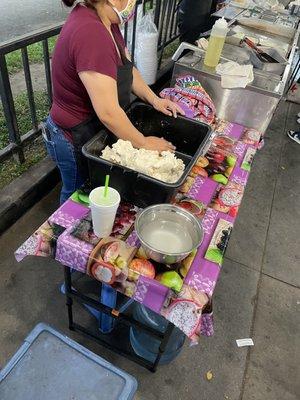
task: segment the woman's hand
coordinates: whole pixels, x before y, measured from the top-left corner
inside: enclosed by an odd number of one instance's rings
[[[176,119],[178,113],[184,116],[185,114],[184,112],[179,105],[172,101],[167,99],[163,99],[156,96],[153,101],[152,104],[155,109],[160,112],[161,112],[166,115],[171,116],[173,115]]]
[[[145,137],[145,141],[143,145],[141,147],[147,150],[152,150],[159,151],[159,153],[163,152],[164,151],[169,151],[173,152],[177,149],[171,143],[162,138],[155,137],[153,136],[148,136],[150,137]]]

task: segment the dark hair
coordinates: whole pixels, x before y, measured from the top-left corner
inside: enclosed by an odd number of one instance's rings
[[[76,0],[63,0],[61,1],[65,4],[64,5],[68,7],[72,7],[74,4]]]
[[[91,7],[93,7],[94,4],[99,2],[101,0],[84,0],[85,5]],[[77,0],[62,0],[63,4],[68,7],[72,7],[76,1]]]

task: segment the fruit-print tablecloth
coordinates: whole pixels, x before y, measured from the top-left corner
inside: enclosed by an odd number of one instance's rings
[[[253,157],[258,147],[260,136],[258,132],[230,122],[220,121],[214,127],[216,135],[213,144],[205,157],[201,156],[180,192],[173,201],[180,206],[188,209],[201,219],[204,232],[204,239],[198,250],[181,263],[172,267],[155,264],[150,260],[145,260],[132,226],[138,209],[123,202],[118,212],[114,230],[110,238],[101,240],[93,234],[89,209],[83,192],[78,191],[51,216],[14,254],[19,262],[29,255],[52,257],[62,264],[110,284],[116,289],[160,314],[180,328],[196,344],[201,334],[210,336],[214,333],[210,303],[222,266],[223,258],[248,178]]]

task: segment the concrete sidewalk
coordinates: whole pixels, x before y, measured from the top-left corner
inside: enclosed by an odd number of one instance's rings
[[[300,111],[297,105],[282,103],[266,136],[266,144],[256,157],[250,179],[226,257],[225,263],[214,298],[215,334],[213,338],[203,338],[199,346],[191,348],[187,346],[180,355],[171,365],[160,367],[154,375],[131,362],[106,350],[79,335],[68,331],[64,297],[59,292],[59,284],[63,278],[62,268],[53,260],[29,257],[19,264],[14,260],[13,252],[50,214],[57,206],[58,188],[21,218],[15,225],[0,238],[1,257],[0,262],[0,366],[4,365],[20,345],[29,331],[40,321],[48,323],[135,376],[139,384],[136,400],[296,400],[300,397],[299,362],[299,323],[300,293],[299,289],[300,241],[300,146],[288,139],[285,134],[285,130],[296,128],[296,113]],[[255,346],[251,348],[238,348],[235,339],[253,337]],[[206,373],[210,369],[214,375],[211,381],[206,381]]]

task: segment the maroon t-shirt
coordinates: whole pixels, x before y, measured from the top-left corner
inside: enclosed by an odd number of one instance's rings
[[[86,120],[93,112],[93,108],[86,90],[77,73],[84,71],[94,71],[111,77],[116,80],[117,78],[117,69],[122,63],[112,38],[96,13],[91,9],[78,4],[72,11],[62,29],[55,48],[52,63],[53,98],[53,102],[50,114],[54,122],[58,125],[65,128],[70,128]],[[125,45],[124,40],[117,24],[111,26],[112,32],[116,41],[121,48],[125,49]]]

